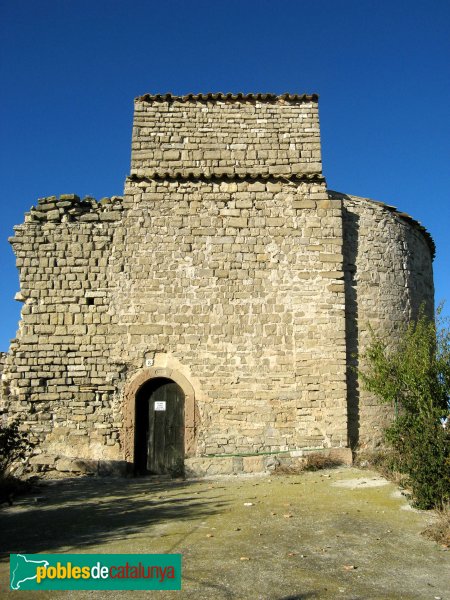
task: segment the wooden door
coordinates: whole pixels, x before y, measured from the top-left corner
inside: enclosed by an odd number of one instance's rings
[[[184,394],[180,387],[174,382],[166,380],[151,392],[148,403],[147,472],[161,474],[167,473],[176,476],[183,474],[184,458]]]

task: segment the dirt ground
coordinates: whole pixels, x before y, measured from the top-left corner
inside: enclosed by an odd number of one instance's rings
[[[346,600],[435,599],[450,600],[450,552],[420,535],[432,516],[428,513],[412,510],[398,489],[372,472],[348,468],[290,476],[230,477],[204,481],[159,481],[151,478],[131,479],[75,479],[49,482],[37,492],[21,499],[12,507],[4,506],[0,509],[0,597],[55,599],[145,598],[239,600],[272,600],[341,599]],[[9,553],[182,553],[182,592],[31,592],[9,591]]]

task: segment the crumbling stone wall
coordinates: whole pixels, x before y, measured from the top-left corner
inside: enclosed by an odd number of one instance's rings
[[[377,443],[386,412],[359,388],[352,367],[366,346],[368,326],[391,334],[415,315],[423,299],[432,307],[433,293],[431,262],[435,246],[427,233],[408,216],[373,201],[327,191],[321,165],[317,96],[228,95],[211,94],[180,97],[147,95],[136,99],[131,174],[126,182],[124,196],[99,201],[68,196],[40,199],[11,238],[19,269],[21,289],[16,298],[24,302],[18,334],[7,356],[2,381],[4,406],[10,418],[19,416],[38,444],[32,468],[98,472],[133,462],[136,393],[149,378],[168,377],[181,386],[186,396],[186,468],[195,474],[262,470],[283,456],[292,460],[312,448],[344,452],[349,445]]]
[[[3,389],[1,385],[1,381],[5,363],[6,359],[6,353],[4,352],[0,352],[0,424],[4,414],[6,418],[5,403],[3,397]]]
[[[119,456],[120,409],[114,394],[121,367],[110,363],[108,356],[111,336],[116,335],[119,328],[116,317],[110,310],[111,294],[115,284],[116,265],[110,261],[114,234],[118,240],[124,234],[117,230],[122,215],[122,202],[120,197],[106,198],[98,203],[89,197],[81,201],[75,194],[41,199],[27,214],[23,225],[15,227],[15,235],[11,240],[19,269],[21,290],[16,298],[24,302],[17,337],[12,343],[6,359],[3,387],[7,387],[6,407],[9,414],[21,417],[21,429],[30,431],[32,441],[38,442],[38,454],[31,460],[32,464],[65,470],[70,457],[95,461],[101,460]]]

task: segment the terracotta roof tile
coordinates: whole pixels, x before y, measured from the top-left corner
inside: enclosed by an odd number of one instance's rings
[[[431,235],[423,225],[408,214],[400,211],[395,207],[376,200],[337,192],[328,189],[329,196],[336,199],[343,199],[347,198],[351,200],[369,202],[377,205],[393,213],[397,216],[411,225],[423,235],[430,249],[433,260],[436,253],[436,248],[435,243]]]
[[[249,180],[268,180],[291,181],[296,182],[301,181],[318,182],[322,183],[326,181],[323,175],[319,173],[278,174],[260,173],[252,173],[220,172],[182,169],[184,170],[178,170],[164,171],[160,170],[156,171],[145,171],[144,176],[137,173],[131,174],[127,179],[130,181],[155,180],[199,180],[203,181],[216,180],[242,181]]]
[[[145,94],[136,98],[135,101],[156,102],[190,102],[194,101],[205,102],[215,102],[219,100],[225,100],[237,102],[250,102],[257,101],[273,103],[276,102],[287,102],[291,103],[308,102],[318,102],[318,94],[293,94],[285,93],[280,95],[265,93],[250,93],[246,94],[242,93],[219,93],[191,94],[193,93],[180,96],[174,95],[170,93],[162,94]]]

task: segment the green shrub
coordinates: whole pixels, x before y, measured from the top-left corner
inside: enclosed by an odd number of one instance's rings
[[[6,476],[13,464],[24,459],[33,445],[28,439],[27,434],[19,430],[19,422],[16,420],[8,425],[4,425],[0,426],[0,476]]]
[[[380,400],[394,407],[395,417],[393,422],[386,430],[386,440],[391,447],[397,462],[393,467],[406,475],[416,506],[424,509],[443,506],[450,498],[450,424],[445,428],[441,420],[448,416],[450,392],[450,330],[446,323],[439,319],[439,311],[436,322],[427,318],[422,308],[417,320],[411,323],[397,341],[396,350],[388,351],[386,343],[372,332],[372,341],[363,358],[366,367],[358,373],[367,391],[375,393]]]

